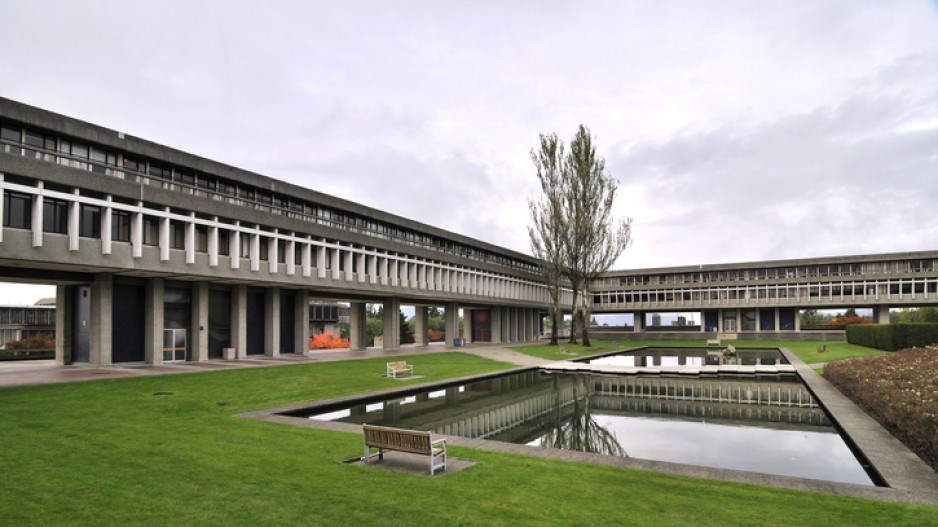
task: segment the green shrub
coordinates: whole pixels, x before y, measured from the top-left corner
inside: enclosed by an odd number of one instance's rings
[[[911,323],[904,324],[851,325],[846,328],[847,342],[853,344],[890,351],[938,344],[938,324],[930,323]]]

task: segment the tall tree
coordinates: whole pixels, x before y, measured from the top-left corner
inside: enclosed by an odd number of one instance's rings
[[[631,244],[631,218],[616,220],[611,213],[617,189],[617,182],[605,174],[605,160],[597,155],[593,138],[588,128],[581,124],[571,143],[564,165],[562,191],[566,216],[564,230],[566,238],[561,244],[565,250],[566,273],[573,290],[572,310],[574,315],[574,330],[571,334],[570,343],[576,343],[576,330],[582,331],[583,346],[590,346],[589,333],[589,301],[586,294],[591,284],[603,273],[607,272],[619,256]]]
[[[563,232],[565,219],[563,191],[564,161],[564,147],[555,134],[546,135],[540,134],[540,149],[531,149],[531,157],[536,169],[542,192],[538,199],[528,200],[533,225],[528,228],[532,252],[540,262],[541,272],[548,289],[550,300],[551,334],[550,345],[557,345],[560,310],[561,281],[565,271],[565,251],[563,245],[566,238]]]

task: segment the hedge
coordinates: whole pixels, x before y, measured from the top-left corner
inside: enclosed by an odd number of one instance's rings
[[[851,325],[846,328],[847,343],[889,351],[894,351],[916,347],[921,347],[938,344],[938,323],[910,323],[908,324],[887,324]]]

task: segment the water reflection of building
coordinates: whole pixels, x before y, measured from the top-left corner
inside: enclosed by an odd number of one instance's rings
[[[592,415],[673,416],[688,419],[758,423],[761,427],[811,429],[830,425],[828,418],[812,396],[794,375],[750,375],[699,377],[677,376],[616,376],[588,373],[566,374],[529,371],[402,398],[355,406],[339,421],[376,424],[433,431],[437,433],[518,443],[527,443],[559,431],[569,431],[576,424],[595,438],[602,434],[592,424]]]

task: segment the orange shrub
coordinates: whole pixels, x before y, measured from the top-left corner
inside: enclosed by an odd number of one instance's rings
[[[432,329],[428,329],[428,337],[430,342],[436,342],[443,341],[445,337],[445,333],[442,331],[437,331]]]
[[[349,348],[349,340],[334,336],[329,331],[321,334],[312,336],[309,339],[309,349],[315,350],[318,349],[336,349]]]

